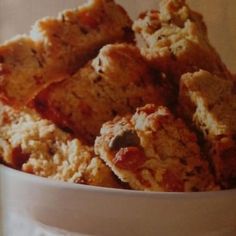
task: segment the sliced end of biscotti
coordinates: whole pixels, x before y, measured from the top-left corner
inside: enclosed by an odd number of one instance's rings
[[[188,73],[182,76],[180,83],[180,98],[179,96],[180,110],[188,117],[188,121],[192,122],[199,132],[203,134],[205,146],[215,171],[218,180],[221,185],[226,188],[235,187],[236,185],[236,140],[235,142],[236,126],[235,122],[236,118],[236,96],[234,90],[234,86],[233,82],[222,79],[208,72],[202,70],[194,73]]]
[[[27,36],[18,36],[6,42],[0,46],[0,99],[7,103],[17,106],[20,105],[25,105],[29,101],[33,99],[34,97],[41,89],[52,81],[57,81],[62,79],[65,77],[60,71],[56,71],[52,70],[46,65],[44,61],[40,50],[32,39]]]

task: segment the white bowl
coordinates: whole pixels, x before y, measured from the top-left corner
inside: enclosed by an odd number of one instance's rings
[[[4,166],[0,166],[1,180],[2,181],[1,188],[2,202],[5,210],[12,209],[19,211],[24,215],[42,223],[48,225],[73,232],[89,235],[119,236],[124,235],[138,235],[142,236],[147,235],[155,235],[166,236],[170,235],[189,236],[236,236],[236,190],[231,190],[215,192],[195,193],[155,193],[127,190],[120,190],[80,185],[73,184],[54,181],[23,173]]]
[[[112,236],[131,235],[188,236],[236,236],[236,190],[200,193],[154,193],[125,190],[119,190],[79,185],[53,181],[23,173],[0,165],[1,187],[0,191],[2,211],[13,209],[28,217],[44,224],[62,229],[89,235],[105,235]],[[203,13],[208,25],[211,40],[230,67],[235,73],[236,63],[236,45],[233,40],[236,36],[235,19],[236,3],[231,0],[223,0],[207,1],[203,0],[193,1],[188,0],[191,4]],[[47,15],[53,15],[60,10],[77,5],[84,1],[74,0],[44,0],[40,1],[32,0],[25,6],[21,8],[23,0],[0,0],[0,42],[16,34],[29,31],[31,25],[37,18]],[[153,8],[159,1],[151,0],[119,0],[129,11],[133,17],[143,10]]]

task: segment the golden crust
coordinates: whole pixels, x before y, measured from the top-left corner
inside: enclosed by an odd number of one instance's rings
[[[132,22],[128,15],[122,7],[111,0],[92,0],[87,3],[72,10],[67,10],[61,13],[58,18],[46,18],[38,21],[33,28],[31,35],[35,40],[37,42],[42,43],[42,46],[44,57],[48,64],[55,66],[60,69],[63,68],[71,73],[75,72],[90,59],[95,56],[100,48],[104,45],[115,42],[131,42],[133,39],[133,33],[131,29]]]
[[[210,44],[208,39],[206,27],[201,15],[191,10],[184,0],[167,0],[161,1],[160,8],[160,12],[154,10],[141,14],[139,19],[134,22],[133,29],[143,39],[144,43],[140,47],[142,53],[154,67],[167,74],[172,79],[174,83],[178,85],[180,77],[183,73],[196,71],[200,69],[204,69],[208,71],[226,78],[231,78],[231,75],[215,50]]]
[[[90,143],[93,143],[95,138],[99,131],[103,123],[113,118],[118,114],[122,115],[130,112],[134,112],[136,107],[144,105],[151,102],[159,105],[165,103],[165,95],[164,88],[158,84],[162,82],[159,74],[152,73],[149,67],[143,59],[135,46],[126,44],[115,44],[113,45],[108,45],[102,48],[97,58],[80,70],[72,77],[60,83],[52,85],[41,93],[34,101],[34,105],[41,114],[57,123],[61,128],[68,128],[73,131],[75,135],[85,140]]]
[[[119,183],[114,177],[112,173],[109,169],[99,158],[94,155],[92,148],[81,144],[81,142],[77,139],[73,139],[67,134],[55,127],[54,124],[46,120],[41,119],[35,112],[29,109],[16,110],[4,104],[0,104],[0,156],[4,163],[14,168],[19,169],[25,172],[52,179],[85,184],[112,187],[119,187]]]
[[[101,132],[101,136],[96,139],[95,146],[95,151],[110,167],[117,176],[124,182],[128,182],[133,189],[151,191],[203,191],[217,189],[207,163],[202,157],[194,134],[188,130],[182,120],[174,118],[168,109],[164,107],[157,107],[153,105],[146,105],[145,107],[139,108],[133,116],[129,116],[118,118],[103,125]]]
[[[182,113],[186,114],[189,120],[194,123],[198,130],[204,134],[204,137],[208,144],[209,154],[212,160],[219,182],[226,187],[236,186],[236,143],[235,139],[236,131],[236,96],[234,91],[235,87],[234,83],[231,81],[224,80],[205,71],[201,71],[193,73],[188,73],[182,76],[180,83],[180,95],[179,99],[180,109]]]

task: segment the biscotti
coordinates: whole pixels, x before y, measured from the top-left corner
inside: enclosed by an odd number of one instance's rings
[[[77,8],[61,12],[58,18],[45,18],[38,21],[32,29],[31,35],[34,40],[42,45],[43,55],[47,63],[61,69],[63,68],[70,73],[74,73],[80,67],[97,54],[98,50],[105,44],[117,42],[132,42],[134,37],[131,29],[132,25],[132,22],[125,10],[119,5],[112,0],[92,0]]]
[[[12,167],[23,171],[32,174],[53,179],[77,183],[110,187],[121,187],[109,168],[97,157],[93,154],[93,148],[81,144],[81,142],[77,139],[72,139],[70,136],[59,129],[51,122],[40,118],[38,114],[29,109],[16,110],[8,106],[1,103],[0,106],[0,159],[6,164]]]
[[[185,114],[188,120],[193,123],[198,130],[202,133],[209,153],[209,156],[213,165],[219,182],[226,188],[236,186],[236,142],[235,138],[236,132],[236,101],[235,86],[232,81],[228,81],[211,74],[208,72],[202,70],[197,72],[184,74],[180,81],[180,92],[179,101],[181,114]]]
[[[133,29],[141,37],[144,42],[139,46],[143,55],[154,67],[167,74],[168,77],[178,86],[179,79],[183,73],[196,71],[200,69],[204,69],[221,77],[230,79],[231,75],[214,48],[210,44],[207,33],[207,29],[201,15],[191,10],[184,0],[164,0],[160,2],[160,11],[156,10],[148,11],[140,15],[139,19],[134,22]]]
[[[149,104],[142,108],[138,108],[135,114],[118,118],[104,124],[101,130],[101,135],[96,139],[95,146],[95,151],[108,165],[121,180],[128,183],[133,189],[149,191],[172,191],[176,192],[187,191],[203,191],[217,189],[213,176],[210,171],[207,163],[201,155],[199,146],[198,146],[196,137],[186,126],[183,121],[174,117],[166,107],[158,107]]]

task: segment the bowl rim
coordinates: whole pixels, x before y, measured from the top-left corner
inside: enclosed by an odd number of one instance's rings
[[[21,179],[23,181],[30,182],[34,182],[34,184],[44,185],[45,186],[59,189],[84,191],[84,192],[108,195],[126,196],[133,197],[139,197],[143,198],[144,197],[153,198],[176,199],[180,199],[184,200],[189,199],[209,198],[224,197],[235,195],[236,197],[236,189],[222,190],[203,192],[154,192],[144,191],[125,189],[120,189],[104,187],[84,185],[82,184],[76,184],[71,182],[67,182],[56,180],[51,179],[23,172],[9,167],[2,164],[0,164],[0,175],[1,173],[0,187],[2,182],[8,181],[8,177],[17,177],[17,179]]]

